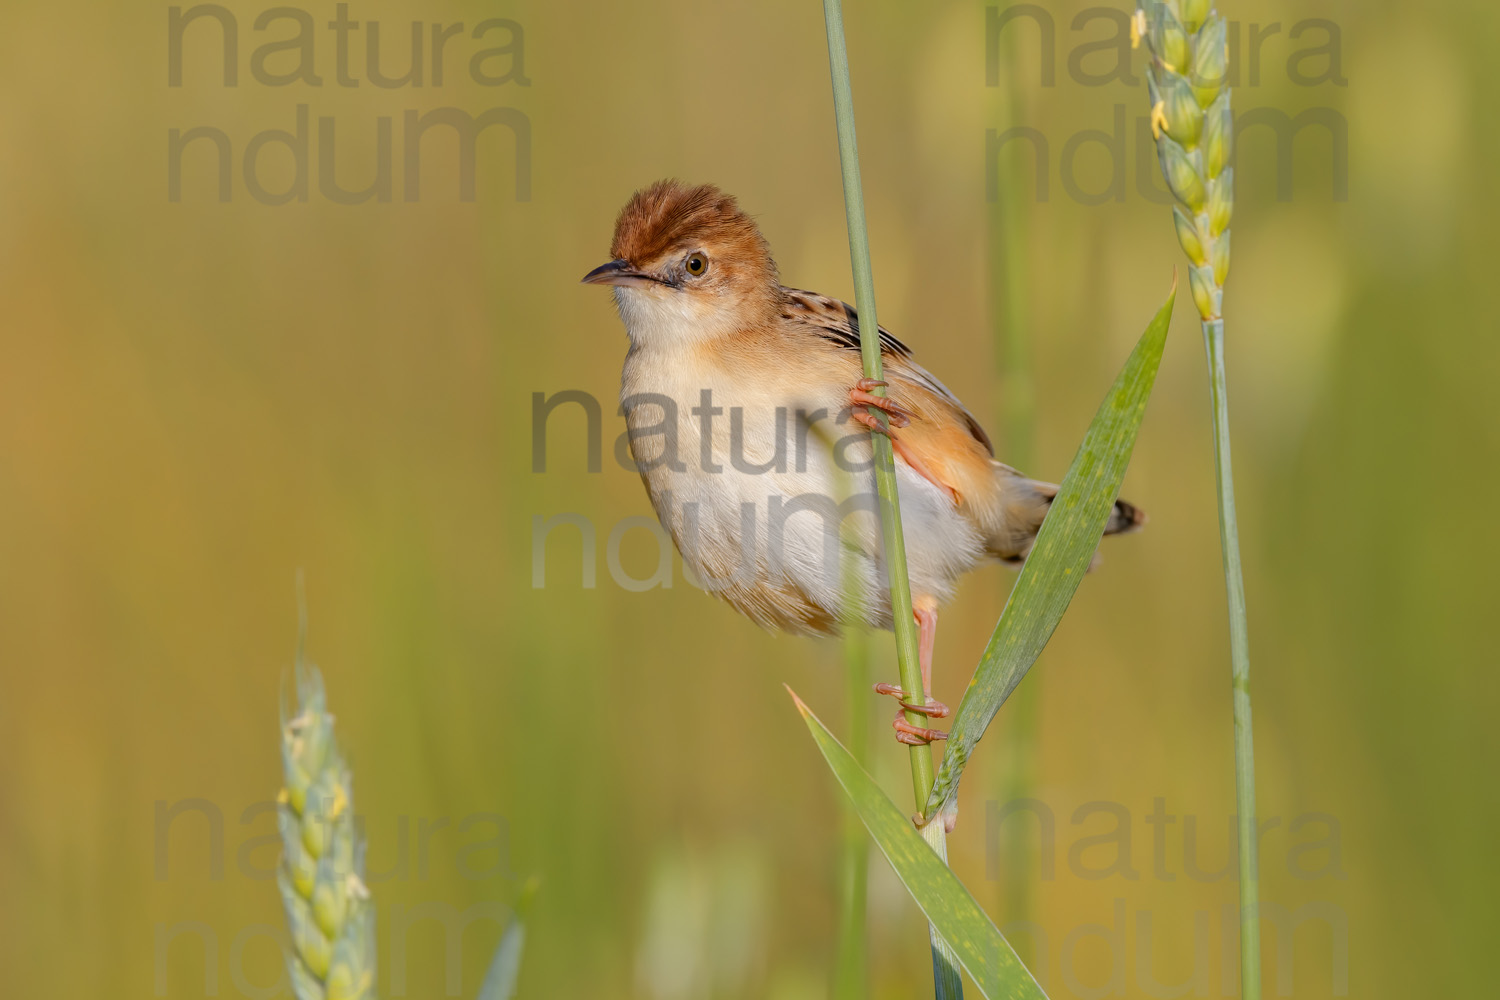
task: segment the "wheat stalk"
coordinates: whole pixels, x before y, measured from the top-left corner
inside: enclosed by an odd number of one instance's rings
[[[296,712],[289,717],[283,704],[281,723],[282,754],[285,784],[278,797],[283,856],[277,878],[289,926],[292,947],[287,957],[290,978],[297,1000],[359,1000],[374,997],[375,949],[373,908],[363,879],[365,847],[354,822],[351,773],[339,751],[320,673],[299,655],[295,674]]]
[[[1152,56],[1148,75],[1152,125],[1162,169],[1177,205],[1172,206],[1179,242],[1191,262],[1190,285],[1200,315],[1209,369],[1223,563],[1230,626],[1239,870],[1241,996],[1246,1000],[1260,1000],[1257,831],[1249,670],[1248,630],[1233,483],[1224,350],[1223,290],[1230,266],[1230,223],[1233,207],[1233,170],[1230,166],[1234,128],[1227,82],[1227,23],[1206,0],[1173,0],[1137,8],[1132,21],[1132,40],[1137,45],[1144,37]]]

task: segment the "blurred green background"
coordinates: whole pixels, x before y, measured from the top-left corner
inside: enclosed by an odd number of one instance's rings
[[[615,213],[634,189],[665,175],[721,184],[759,217],[789,284],[852,296],[819,3],[354,3],[349,18],[380,23],[387,76],[408,68],[410,22],[424,20],[424,86],[376,87],[366,73],[365,28],[350,36],[350,86],[338,85],[332,3],[309,6],[320,86],[256,82],[253,51],[296,30],[285,18],[256,31],[257,4],[229,3],[238,27],[238,86],[224,87],[219,27],[205,17],[184,33],[181,86],[170,86],[167,6],[22,2],[0,38],[0,330],[0,964],[15,996],[266,996],[279,975],[270,800],[279,786],[276,696],[295,644],[294,573],[306,571],[312,658],[324,668],[370,837],[385,996],[473,996],[501,927],[485,917],[532,872],[543,877],[521,982],[522,997],[823,998],[835,940],[837,792],[781,686],[786,681],[837,727],[844,712],[838,644],[766,634],[685,583],[634,593],[613,580],[605,553],[612,528],[651,512],[637,478],[609,460],[624,333],[605,295],[576,281],[605,257]],[[1263,897],[1305,918],[1285,941],[1267,923],[1265,995],[1399,997],[1488,993],[1496,879],[1496,521],[1495,154],[1492,4],[1224,2],[1241,27],[1236,108],[1327,109],[1348,128],[1345,164],[1322,125],[1299,132],[1283,167],[1270,129],[1247,131],[1240,148],[1228,349],[1254,669],[1262,841]],[[1039,708],[1035,793],[1055,819],[1053,872],[1032,866],[1031,913],[1010,913],[993,821],[1006,748],[992,732],[967,778],[952,864],[998,922],[1035,921],[1019,939],[1054,997],[1233,995],[1232,879],[1226,876],[1233,797],[1227,647],[1201,340],[1183,304],[1125,489],[1153,518],[1146,534],[1110,545],[1025,690]],[[846,12],[881,318],[1006,440],[989,286],[986,130],[1028,124],[1048,137],[1049,197],[1023,199],[1038,431],[1033,474],[1059,477],[1108,383],[1182,262],[1167,209],[1138,193],[1156,167],[1139,153],[1144,84],[1086,82],[1116,58],[1082,48],[1117,31],[1078,2],[1050,5],[1052,45],[1025,23],[999,87],[986,87],[985,3],[848,3]],[[423,141],[420,198],[403,200],[405,113],[516,108],[530,125],[529,200],[518,199],[515,142],[502,124],[478,139],[476,200],[460,199],[457,143],[437,128]],[[871,871],[872,996],[918,997],[931,988],[919,914],[878,857]],[[1014,577],[997,566],[976,572],[943,619],[936,694],[955,704]],[[310,197],[275,207],[251,197],[240,158],[257,132],[295,129],[299,103],[311,115]],[[340,185],[370,184],[380,117],[393,119],[393,199],[346,207],[320,194],[317,119],[334,122]],[[532,393],[587,391],[605,404],[603,472],[590,475],[577,408],[553,417],[546,474],[533,473]],[[179,201],[168,199],[169,129],[220,128],[233,145],[232,199],[219,203],[211,140],[188,147]],[[572,511],[595,525],[597,587],[583,588],[577,530],[550,535],[544,588],[533,587],[533,519]],[[1082,144],[1065,174],[1068,137],[1111,127],[1125,114],[1124,198],[1087,206],[1067,189],[1105,190],[1112,164],[1102,143]],[[904,808],[910,786],[880,703],[874,769]],[[619,547],[623,571],[647,578],[657,558],[650,534],[631,529]],[[434,904],[477,913],[449,964]],[[267,145],[261,179],[274,192],[293,181],[287,150]],[[447,43],[443,84],[431,77],[431,23],[465,23]],[[1260,44],[1258,81],[1249,73],[1249,23],[1282,25]],[[480,67],[506,84],[477,83],[469,58],[512,42]],[[896,673],[883,638],[876,672]],[[202,799],[168,824],[161,810]]]

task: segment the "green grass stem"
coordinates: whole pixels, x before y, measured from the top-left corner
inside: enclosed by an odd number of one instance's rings
[[[1258,905],[1258,856],[1252,718],[1249,685],[1249,656],[1248,627],[1240,556],[1232,468],[1222,318],[1202,322],[1210,380],[1221,542],[1230,628],[1240,908],[1241,996],[1247,1000],[1260,1000],[1260,936]]]
[[[858,157],[848,60],[840,0],[823,0],[849,242],[864,371],[867,378],[880,379],[882,375],[878,322]],[[923,692],[900,512],[893,449],[886,434],[871,434],[889,587],[893,629],[896,640],[901,687],[908,692]],[[942,1000],[963,996],[958,961],[937,931],[929,925],[936,996]],[[934,774],[930,750],[925,746],[912,746],[909,753],[914,797],[919,809],[929,796]],[[925,823],[924,834],[940,856],[946,856],[942,823]],[[925,717],[909,710],[906,718],[914,725],[923,725]],[[888,426],[886,414],[877,410],[874,414],[883,426]]]
[[[1025,252],[1029,222],[1021,143],[1009,142],[1000,150],[996,191],[987,216],[992,320],[994,327],[998,379],[1002,394],[998,411],[1006,462],[1026,472],[1035,469],[1036,396],[1029,325],[1029,291]],[[1041,693],[1041,677],[1014,694],[1004,735],[1004,766],[998,769],[993,791],[1002,802],[1031,798],[1034,794]],[[1011,824],[1003,833],[1004,912],[1009,922],[1030,919],[1033,843],[1028,824]],[[1023,115],[1022,76],[1016,56],[1016,31],[1002,32],[1000,80],[994,81],[999,94],[992,104],[993,119],[1005,130],[1020,125]]]

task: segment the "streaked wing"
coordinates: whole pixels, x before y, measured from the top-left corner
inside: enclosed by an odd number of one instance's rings
[[[806,328],[809,333],[826,339],[856,353],[861,351],[857,312],[854,307],[840,300],[805,290],[784,288],[789,303],[784,318]],[[950,408],[969,434],[982,445],[990,457],[994,455],[993,445],[979,422],[957,397],[938,379],[913,360],[911,350],[882,326],[879,330],[882,355],[888,380],[902,380],[923,389]]]

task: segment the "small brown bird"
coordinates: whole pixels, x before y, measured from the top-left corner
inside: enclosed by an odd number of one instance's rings
[[[710,590],[762,626],[827,636],[849,621],[888,629],[892,623],[874,488],[870,432],[888,433],[893,444],[924,688],[919,697],[883,683],[876,690],[929,717],[946,717],[950,709],[931,698],[931,670],[938,606],[952,595],[957,578],[987,557],[1018,565],[1026,558],[1057,489],[995,460],[991,443],[976,418],[885,329],[879,329],[885,383],[863,378],[857,312],[841,300],[782,286],[765,238],[732,198],[713,186],[687,187],[669,179],[637,192],[618,216],[608,262],[587,274],[582,282],[610,286],[631,342],[622,373],[622,402],[633,455],[657,515],[692,573]],[[1128,532],[1146,522],[1142,510],[1118,500],[1105,534]],[[947,734],[908,724],[899,708],[893,725],[902,743],[924,743]],[[871,408],[887,413],[891,430],[883,431]],[[871,394],[885,384],[889,399]]]

